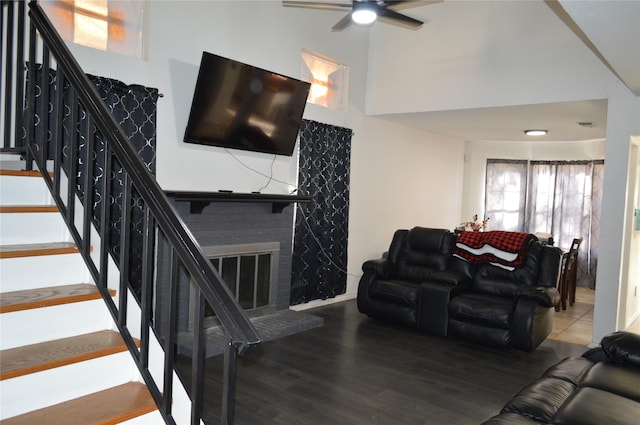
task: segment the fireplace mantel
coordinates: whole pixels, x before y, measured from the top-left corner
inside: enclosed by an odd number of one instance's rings
[[[311,201],[311,196],[299,195],[275,194],[251,193],[243,193],[222,191],[218,192],[198,192],[176,191],[165,191],[167,196],[179,202],[190,202],[190,214],[198,214],[202,213],[203,209],[212,202],[242,202],[265,203],[272,203],[272,213],[281,213],[285,207],[294,202],[307,202]]]

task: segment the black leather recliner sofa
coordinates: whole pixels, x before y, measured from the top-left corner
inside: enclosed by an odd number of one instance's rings
[[[560,300],[556,287],[560,267],[561,251],[557,248],[540,244],[533,235],[518,234],[518,251],[505,253],[510,255],[509,260],[497,259],[494,254],[476,251],[472,254],[460,250],[462,238],[483,238],[491,235],[463,235],[459,237],[449,230],[416,227],[410,230],[397,230],[394,235],[389,250],[384,258],[366,261],[363,265],[363,274],[359,283],[357,298],[359,311],[373,318],[415,328],[421,332],[456,337],[477,343],[526,351],[533,351],[551,332],[555,304]],[[501,232],[499,237],[511,236],[511,232]]]
[[[640,335],[624,332],[615,332],[602,338],[600,347],[589,350],[580,357],[568,358],[561,361],[547,370],[540,379],[519,391],[504,407],[501,413],[486,421],[482,425],[504,425],[565,424],[598,425],[610,424],[621,425],[637,425],[640,421]]]

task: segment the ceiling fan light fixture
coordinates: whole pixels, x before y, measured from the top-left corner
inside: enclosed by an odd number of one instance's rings
[[[540,129],[531,129],[523,131],[525,132],[523,133],[528,136],[543,136],[547,134],[548,134],[548,130]]]
[[[367,25],[371,24],[376,20],[377,16],[376,12],[373,10],[368,8],[360,7],[361,8],[354,9],[351,14],[351,17],[354,23],[361,25]]]

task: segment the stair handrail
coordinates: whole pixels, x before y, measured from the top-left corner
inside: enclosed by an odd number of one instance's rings
[[[252,323],[215,270],[203,251],[157,182],[138,155],[90,81],[36,0],[29,1],[29,15],[33,33],[37,32],[56,63],[77,94],[79,100],[104,138],[119,163],[154,218],[158,227],[172,246],[181,263],[191,276],[193,282],[213,309],[228,334],[228,345],[225,349],[224,385],[230,393],[223,393],[223,411],[226,404],[233,403],[233,382],[235,354],[246,355],[260,342],[260,338]],[[118,312],[110,310],[120,331],[133,353],[135,345],[125,323],[118,319]],[[152,378],[146,365],[142,365],[133,355],[145,381]],[[38,154],[34,140],[27,140],[30,153],[37,162]],[[173,423],[169,406],[160,410],[167,423]],[[233,412],[223,412],[223,423],[233,422]],[[45,175],[46,159],[37,164]],[[36,69],[30,53],[29,69]],[[199,411],[191,420],[199,421]],[[158,403],[161,394],[153,394]],[[103,297],[109,297],[108,292],[103,291]],[[153,389],[154,383],[147,382]],[[197,394],[191,398],[202,396]]]

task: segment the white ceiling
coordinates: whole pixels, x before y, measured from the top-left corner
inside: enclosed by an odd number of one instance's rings
[[[503,107],[386,115],[381,117],[397,122],[445,135],[466,140],[531,141],[531,137],[525,137],[522,130],[534,127],[547,128],[550,134],[534,139],[542,141],[570,141],[604,139],[606,134],[606,118],[607,106],[606,99]],[[640,0],[599,0],[595,1],[577,0],[551,0],[546,3],[555,13],[550,15],[551,19],[560,19],[631,91],[640,97]],[[411,16],[425,19],[429,26],[429,6],[418,9],[409,9],[401,11]],[[591,122],[593,126],[579,126],[578,122]],[[543,29],[546,23],[538,22],[538,28]],[[422,16],[418,16],[411,10],[419,10]],[[445,0],[443,7],[453,0]],[[443,48],[447,48],[443,38]]]

